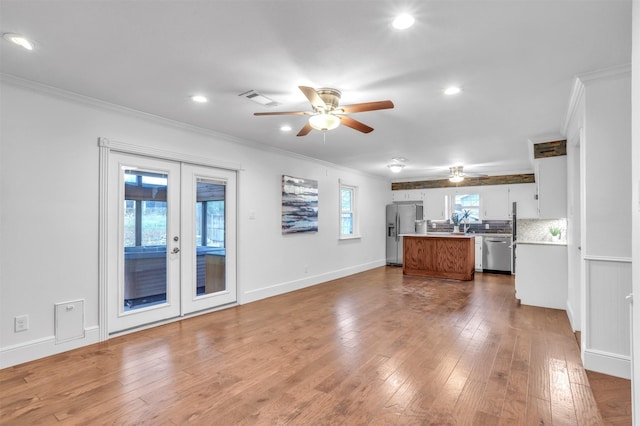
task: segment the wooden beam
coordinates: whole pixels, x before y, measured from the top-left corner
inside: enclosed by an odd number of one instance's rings
[[[459,187],[512,184],[531,183],[535,182],[535,174],[517,174],[515,175],[508,175],[481,177],[466,177],[461,183],[455,183],[451,182],[447,179],[404,182],[396,182],[392,183],[392,190],[426,189],[437,188]]]
[[[559,140],[555,141],[533,144],[534,154],[534,159],[553,157],[566,155],[566,140]]]

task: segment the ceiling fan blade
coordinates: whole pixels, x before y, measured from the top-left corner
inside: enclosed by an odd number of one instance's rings
[[[310,133],[312,129],[311,125],[307,122],[298,133],[296,136],[305,136]]]
[[[306,86],[298,86],[299,88],[307,98],[315,109],[321,109],[325,111],[327,110],[327,106],[320,96],[318,94],[314,88]]]
[[[341,115],[337,115],[340,119],[342,124],[346,126],[364,133],[369,133],[374,130],[374,129],[365,124],[358,121],[350,117]]]
[[[312,112],[298,111],[285,111],[281,112],[257,112],[253,114],[256,116],[264,116],[283,115],[305,115],[312,114]]]
[[[393,101],[388,100],[381,101],[369,102],[347,105],[340,106],[336,109],[345,113],[355,113],[375,110],[390,109],[394,107]]]

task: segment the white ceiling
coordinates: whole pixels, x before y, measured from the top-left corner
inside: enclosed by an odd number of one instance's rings
[[[465,171],[492,174],[531,172],[527,141],[559,138],[575,75],[631,62],[631,0],[374,1],[370,0],[312,1],[305,0],[159,1],[135,1],[1,0],[0,5],[0,31],[21,33],[35,40],[37,47],[32,53],[2,40],[0,72],[226,134],[259,145],[266,145],[393,179],[427,178],[445,174],[451,165],[464,164]],[[310,105],[296,86],[335,87],[343,91],[341,104],[391,99],[395,109],[360,113],[351,116],[376,129],[366,135],[343,126],[324,134],[314,131],[306,137],[295,137],[306,116],[255,117],[252,112],[282,110],[310,110]],[[237,95],[252,88],[282,105],[269,109]],[[390,23],[396,14],[407,11],[417,19],[415,25],[404,32],[392,29]],[[409,159],[404,172],[392,175],[386,167],[397,156]],[[463,93],[445,97],[442,90],[452,84],[461,85]],[[196,92],[210,97],[210,103],[196,104],[188,98]],[[294,130],[284,134],[279,126],[288,122]]]

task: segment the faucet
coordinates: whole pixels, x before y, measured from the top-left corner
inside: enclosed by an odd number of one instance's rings
[[[464,223],[463,227],[464,233],[465,234],[467,233],[470,226],[468,223]]]

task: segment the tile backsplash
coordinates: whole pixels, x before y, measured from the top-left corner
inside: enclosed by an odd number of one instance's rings
[[[508,220],[486,220],[481,223],[473,224],[469,224],[468,232],[474,232],[480,234],[512,234],[512,221]],[[453,225],[448,222],[450,221],[427,221],[427,232],[453,232]],[[489,229],[485,229],[487,224],[489,225]],[[461,224],[460,228],[461,232],[463,228]],[[435,229],[433,226],[435,223]]]
[[[517,222],[517,237],[518,241],[535,242],[552,242],[552,237],[549,228],[552,227],[556,227],[560,228],[560,237],[558,241],[566,243],[566,237],[567,223],[566,219],[519,219]]]

